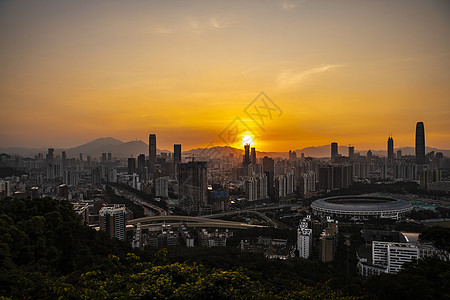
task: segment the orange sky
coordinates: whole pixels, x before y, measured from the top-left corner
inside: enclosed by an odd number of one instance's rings
[[[334,140],[343,145],[352,144],[358,149],[385,149],[388,135],[392,132],[396,147],[413,146],[415,125],[419,121],[424,121],[427,146],[450,149],[450,5],[448,1],[321,1],[77,1],[19,1],[1,1],[0,8],[0,34],[2,42],[0,49],[0,146],[63,147],[75,146],[95,138],[109,136],[125,141],[136,139],[147,141],[149,132],[158,134],[158,148],[171,150],[173,143],[183,143],[183,149],[226,144],[220,133],[238,116],[255,136],[255,146],[264,151],[283,151],[327,144]],[[261,91],[265,92],[282,112],[265,119],[265,125],[260,127],[245,114],[245,109]]]

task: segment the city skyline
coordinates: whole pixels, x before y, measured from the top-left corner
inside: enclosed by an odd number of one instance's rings
[[[146,142],[148,132],[156,133],[162,149],[171,149],[174,143],[182,144],[184,149],[227,145],[219,135],[238,116],[253,133],[255,146],[262,151],[286,151],[293,148],[324,145],[336,140],[341,145],[355,144],[359,149],[385,149],[386,138],[391,132],[397,147],[414,146],[414,128],[418,121],[426,123],[427,144],[440,149],[450,149],[450,67],[450,30],[449,5],[448,1],[346,2],[322,1],[266,1],[230,2],[202,1],[165,3],[133,1],[125,3],[118,1],[100,1],[85,3],[51,1],[37,3],[30,1],[2,2],[0,12],[0,33],[4,41],[0,53],[0,96],[3,104],[0,114],[0,147],[72,147],[103,136],[112,136],[124,141],[139,139]],[[244,112],[246,108],[262,91],[279,107],[281,113],[261,128]],[[240,148],[240,141],[228,145]]]

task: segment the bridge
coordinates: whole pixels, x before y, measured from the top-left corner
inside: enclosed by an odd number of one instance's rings
[[[143,228],[152,226],[149,224],[145,224],[147,223],[164,222],[171,225],[174,227],[178,227],[180,222],[184,222],[185,227],[213,227],[222,228],[239,229],[260,228],[267,227],[259,225],[254,225],[243,223],[230,221],[211,219],[212,218],[198,217],[187,216],[167,215],[163,216],[153,216],[134,219],[127,222],[128,225],[134,225],[140,223]]]

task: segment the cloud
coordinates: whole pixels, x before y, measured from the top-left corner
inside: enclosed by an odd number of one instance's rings
[[[225,19],[214,18],[210,18],[210,20],[209,25],[210,25],[212,29],[219,31],[222,30],[230,25],[231,23]]]
[[[287,88],[296,85],[305,80],[309,78],[313,75],[318,74],[329,71],[331,71],[344,66],[345,65],[339,64],[330,64],[326,65],[322,65],[305,71],[300,72],[286,71],[279,74],[277,78],[277,83],[279,88]]]

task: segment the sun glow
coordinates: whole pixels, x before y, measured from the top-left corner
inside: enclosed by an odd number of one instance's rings
[[[252,136],[248,135],[243,135],[242,138],[242,145],[246,145],[247,144],[252,145],[254,142]]]

